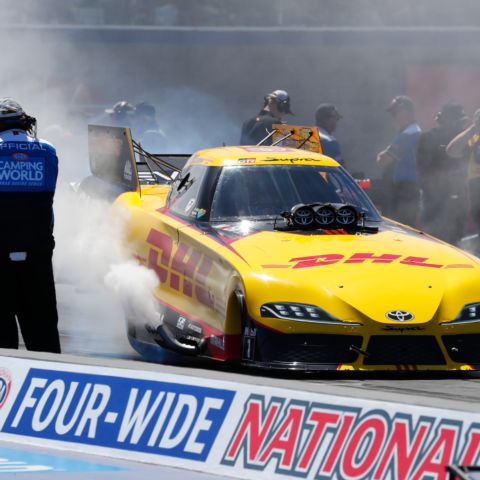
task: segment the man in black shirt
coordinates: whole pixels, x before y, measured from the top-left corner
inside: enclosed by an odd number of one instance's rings
[[[242,127],[240,145],[256,145],[272,131],[272,125],[283,123],[282,119],[287,114],[292,114],[290,107],[290,98],[287,92],[283,90],[276,90],[265,96],[263,107],[257,116],[245,121]],[[265,144],[267,145],[272,143],[270,139]]]
[[[465,193],[465,182],[466,174],[465,163],[455,161],[446,154],[446,147],[452,139],[462,131],[467,120],[463,107],[454,103],[448,103],[442,107],[435,118],[438,125],[426,132],[422,133],[419,141],[417,155],[417,168],[422,197],[423,208],[421,223],[424,230],[434,236],[450,243],[454,244],[461,238],[464,228],[466,198]]]

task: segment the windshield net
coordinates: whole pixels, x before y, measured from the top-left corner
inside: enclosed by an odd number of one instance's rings
[[[341,168],[324,167],[305,165],[268,165],[264,166],[254,166],[224,167],[218,182],[211,209],[210,221],[235,221],[241,218],[264,219],[275,218],[285,211],[289,211],[294,205],[301,203],[307,204],[316,203],[338,203],[356,206],[359,210],[365,213],[366,220],[377,221],[382,220],[371,201],[350,176]]]

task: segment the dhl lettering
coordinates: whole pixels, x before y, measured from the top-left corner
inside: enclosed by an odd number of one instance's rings
[[[148,257],[148,267],[154,270],[162,284],[168,284],[174,290],[181,291],[185,295],[192,298],[194,293],[199,302],[209,307],[213,308],[215,299],[206,287],[206,281],[213,265],[212,260],[200,252],[195,250],[184,243],[180,243],[177,248],[170,236],[163,232],[153,229],[148,233],[147,242],[154,247],[150,249]]]
[[[264,264],[262,268],[291,268],[295,269],[316,267],[325,266],[341,263],[348,264],[361,264],[365,263],[382,264],[389,264],[396,263],[411,266],[431,268],[473,268],[473,265],[467,264],[457,264],[447,265],[432,263],[428,263],[429,257],[405,256],[394,254],[355,253],[350,256],[330,253],[310,256],[290,258],[289,262],[294,263],[294,266],[274,264],[276,265]]]
[[[272,397],[269,401],[262,395],[252,394],[246,402],[243,413],[222,458],[222,464],[257,470],[271,471],[296,477],[323,480],[334,478],[354,478],[359,480],[393,478],[418,480],[426,478],[438,480],[447,480],[445,466],[450,463],[465,464],[477,464],[480,453],[480,424],[439,417],[415,416],[411,414],[397,413],[381,409],[365,410],[355,407],[328,405],[305,401],[293,400],[289,402],[282,398]]]

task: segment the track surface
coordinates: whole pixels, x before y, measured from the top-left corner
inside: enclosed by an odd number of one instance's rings
[[[21,445],[17,446],[13,443],[0,442],[0,480],[7,480],[11,479],[40,480],[150,480],[159,478],[171,480],[220,480],[220,477],[213,475],[160,466],[156,466],[95,456],[57,450]]]

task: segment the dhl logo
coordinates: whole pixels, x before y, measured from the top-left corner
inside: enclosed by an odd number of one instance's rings
[[[350,256],[346,256],[342,254],[336,254],[330,253],[310,256],[296,257],[289,260],[294,265],[262,265],[263,268],[291,268],[295,269],[325,266],[341,263],[348,264],[360,264],[368,262],[376,264],[389,264],[396,263],[404,265],[439,269],[444,268],[475,268],[472,264],[445,264],[430,263],[428,257],[406,256],[393,254],[356,253]]]
[[[209,292],[206,286],[206,282],[213,265],[213,261],[209,257],[181,242],[176,246],[170,236],[163,232],[151,228],[147,238],[147,243],[151,245],[148,256],[147,265],[155,271],[162,285],[168,285],[173,289],[182,293],[188,297],[194,297],[201,303],[211,308],[214,308],[214,297]]]

